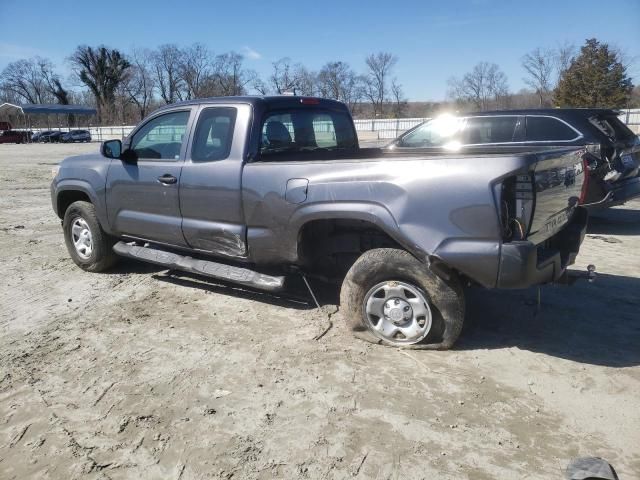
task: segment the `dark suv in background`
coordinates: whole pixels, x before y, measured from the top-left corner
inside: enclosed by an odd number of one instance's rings
[[[464,116],[443,115],[423,123],[406,132],[385,148],[398,151],[418,149],[427,152],[447,154],[455,152],[481,154],[516,153],[545,150],[557,147],[578,146],[586,148],[586,167],[590,173],[584,204],[592,206],[612,206],[621,204],[640,195],[640,140],[618,117],[618,112],[606,109],[541,109],[537,110],[516,110],[475,113]]]
[[[79,142],[91,142],[91,137],[90,132],[86,130],[72,130],[62,134],[59,140],[66,143]]]

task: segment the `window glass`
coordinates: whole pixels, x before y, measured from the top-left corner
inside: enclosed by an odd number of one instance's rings
[[[540,117],[526,116],[526,141],[538,141],[571,140],[575,139],[578,135],[572,128],[557,119],[549,117]]]
[[[460,143],[461,135],[464,124],[464,118],[456,117],[446,115],[428,121],[407,134],[401,140],[400,147],[445,147],[449,145]]]
[[[237,109],[229,107],[216,107],[203,110],[199,117],[195,132],[191,156],[193,161],[200,162],[220,160],[227,158],[230,153],[232,142]]]
[[[155,159],[178,160],[180,156],[180,151],[185,134],[190,111],[181,111],[166,114],[155,118],[144,125],[134,136],[131,144],[131,148],[136,154],[138,159]]]
[[[293,152],[308,152],[341,149],[350,149],[356,147],[357,141],[350,117],[344,112],[338,112],[304,109],[292,109],[290,110],[268,114],[263,123],[261,153],[266,155],[278,153]]]
[[[503,143],[512,142],[518,119],[516,116],[494,117],[477,117],[465,118],[449,116],[442,116],[426,122],[416,129],[403,137],[400,143],[400,147],[439,147],[455,149],[461,145],[472,144]]]
[[[517,117],[513,116],[506,116],[502,117],[476,117],[468,118],[463,133],[462,144],[471,144],[503,143],[512,142],[517,122]]]

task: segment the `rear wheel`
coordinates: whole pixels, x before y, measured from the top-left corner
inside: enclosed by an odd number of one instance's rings
[[[85,201],[76,201],[69,206],[64,215],[63,227],[66,246],[73,261],[82,269],[92,272],[102,272],[116,263],[118,257],[112,250],[115,240],[104,232],[97,218],[93,204]]]
[[[341,310],[355,335],[369,341],[398,347],[424,349],[448,349],[453,345],[461,333],[464,320],[464,295],[458,280],[453,277],[446,282],[431,272],[427,266],[404,250],[388,249],[371,249],[358,258],[345,277],[341,291]]]

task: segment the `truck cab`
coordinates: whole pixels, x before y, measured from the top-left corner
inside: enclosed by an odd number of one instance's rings
[[[215,99],[202,103],[185,103],[160,109],[138,126],[122,144],[122,161],[110,161],[106,175],[105,195],[106,221],[112,234],[235,258],[248,258],[249,252],[246,241],[246,222],[243,207],[242,171],[247,161],[280,152],[357,148],[357,138],[349,112],[343,104],[334,101],[293,97],[272,97],[268,98],[237,98]],[[257,123],[264,126],[259,130],[254,129]]]

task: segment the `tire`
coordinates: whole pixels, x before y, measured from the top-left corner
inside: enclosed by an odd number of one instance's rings
[[[382,248],[368,251],[361,255],[348,272],[343,282],[340,295],[341,313],[356,337],[372,342],[402,348],[444,350],[452,347],[461,333],[464,321],[464,294],[458,278],[453,276],[446,282],[429,270],[427,266],[405,251],[391,248]],[[380,316],[371,313],[374,309]]]
[[[91,272],[103,272],[115,264],[118,258],[112,249],[115,239],[106,234],[100,225],[93,204],[85,201],[76,201],[69,206],[65,212],[63,222],[63,227],[65,242],[69,253],[74,263],[84,270]]]

